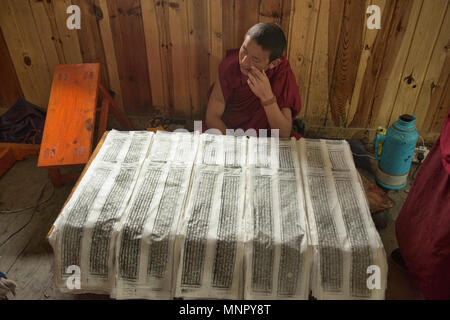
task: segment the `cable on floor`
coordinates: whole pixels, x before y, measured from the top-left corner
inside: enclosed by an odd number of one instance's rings
[[[38,207],[47,201],[50,200],[54,193],[54,187],[53,189],[52,196],[44,202],[40,202],[46,188],[49,183],[51,183],[51,180],[48,180],[41,190],[40,194],[35,206],[29,208],[34,208],[32,213],[29,219],[23,226],[13,233],[4,241],[0,244],[0,248],[2,247],[13,237],[29,225],[37,211]]]
[[[23,212],[27,210],[32,209],[36,207],[36,205],[32,205],[34,206],[31,206],[23,208],[11,210],[0,210],[0,214],[7,214]],[[52,199],[54,195],[55,190],[52,184],[52,192],[50,196],[45,200],[40,203],[37,204],[37,206],[40,206],[45,203]],[[43,189],[45,189],[45,188],[50,181],[50,180],[44,185]]]

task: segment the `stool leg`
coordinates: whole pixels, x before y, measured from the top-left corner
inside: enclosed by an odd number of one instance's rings
[[[97,136],[98,140],[97,142],[99,142],[103,135],[106,130],[107,126],[108,115],[109,111],[109,106],[110,104],[108,99],[104,98],[103,97],[102,104],[100,114],[99,124],[98,129],[98,134],[97,132],[98,138]]]
[[[50,169],[48,169],[50,178],[52,182],[55,187],[61,187],[63,184],[63,182],[61,174],[59,170],[60,169],[54,168]]]

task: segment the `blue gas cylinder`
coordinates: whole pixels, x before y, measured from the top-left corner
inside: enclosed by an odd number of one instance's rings
[[[375,158],[379,160],[377,169],[376,180],[379,185],[388,189],[401,189],[406,186],[408,174],[410,170],[413,157],[418,138],[418,132],[414,124],[416,118],[412,115],[405,114],[400,116],[398,120],[389,127],[384,137],[380,137],[383,141],[381,156],[378,156],[378,144],[375,145]]]

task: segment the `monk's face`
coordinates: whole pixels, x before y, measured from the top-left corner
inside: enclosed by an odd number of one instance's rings
[[[248,36],[247,35],[241,47],[239,53],[239,57],[240,69],[243,75],[247,75],[253,66],[262,71],[266,71],[272,68],[278,64],[279,58],[270,63],[270,52],[264,49]]]

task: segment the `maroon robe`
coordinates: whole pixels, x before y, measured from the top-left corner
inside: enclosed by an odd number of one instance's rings
[[[409,271],[416,282],[420,291],[426,299],[450,299],[450,113],[449,111],[441,134],[421,166],[419,170],[396,222],[396,235],[402,256]]]
[[[241,73],[239,63],[239,49],[228,50],[226,56],[219,66],[219,71],[218,75],[225,102],[225,110],[222,119],[228,129],[242,129],[245,131],[252,128],[258,133],[258,129],[268,129],[267,134],[270,135],[270,126],[264,109],[259,99],[251,90],[247,82],[248,77]],[[279,108],[287,108],[291,109],[293,119],[300,111],[301,105],[301,101],[295,76],[292,71],[288,60],[283,57],[280,57],[281,62],[274,68],[267,70],[266,74],[269,79],[273,93],[276,97]],[[298,139],[302,136],[292,130],[291,135]]]

